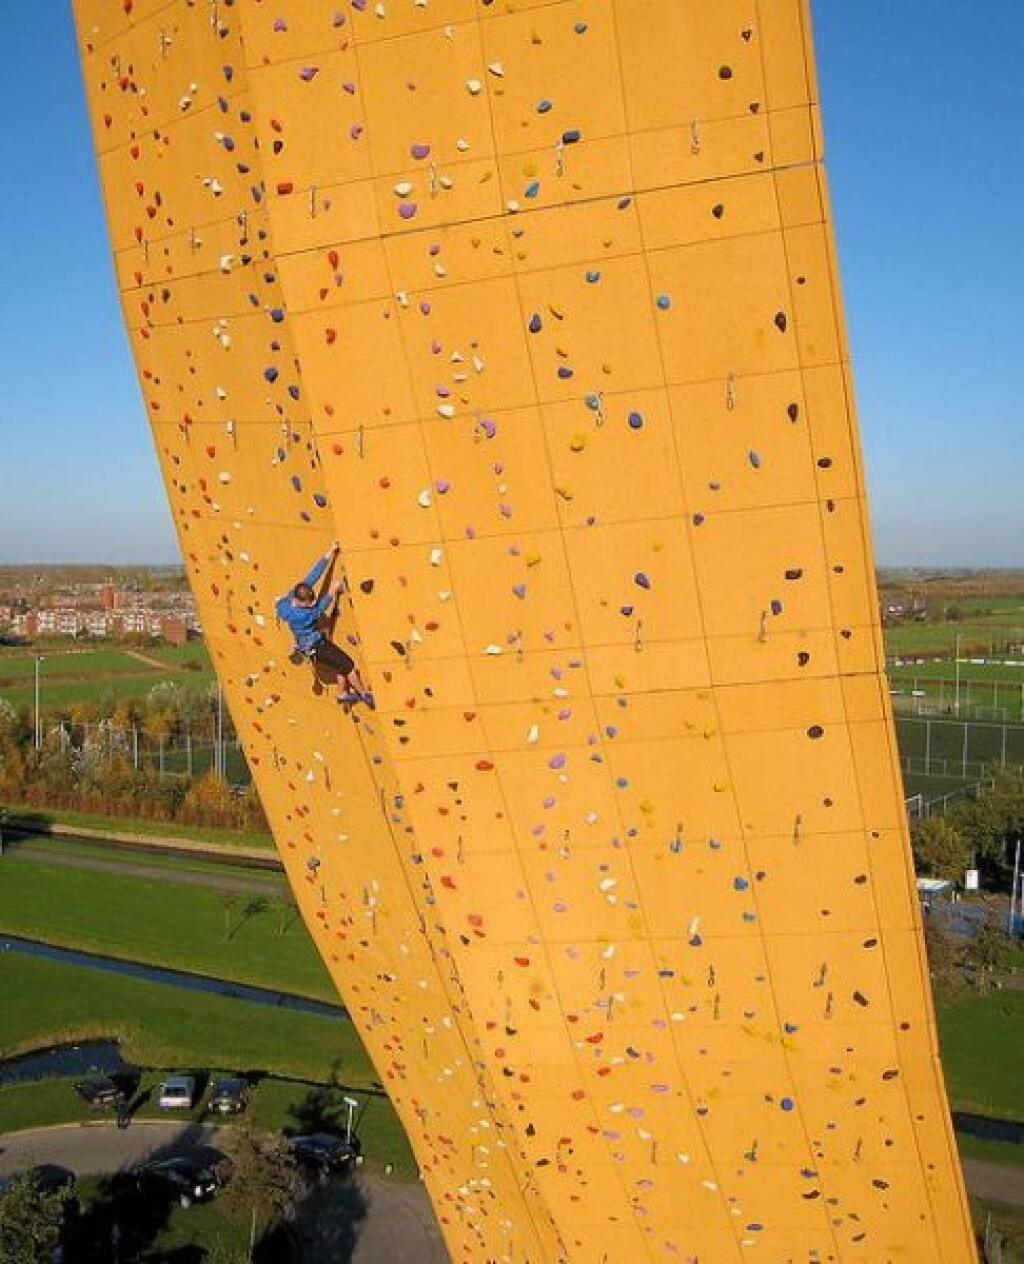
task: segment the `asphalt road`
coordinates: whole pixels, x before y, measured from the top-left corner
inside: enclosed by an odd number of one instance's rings
[[[302,1256],[306,1264],[334,1264],[340,1257],[354,1264],[448,1264],[449,1259],[425,1190],[420,1185],[386,1180],[360,1172],[355,1178],[335,1180],[315,1189],[302,1205],[299,1223],[306,1240]],[[108,1174],[132,1167],[157,1153],[165,1155],[224,1149],[225,1129],[193,1123],[137,1122],[123,1132],[108,1124],[69,1125],[0,1135],[0,1177],[43,1162],[65,1166],[80,1175]]]

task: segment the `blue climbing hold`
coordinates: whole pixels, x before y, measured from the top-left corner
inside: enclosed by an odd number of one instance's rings
[[[644,417],[639,411],[634,411],[629,414],[628,423],[629,427],[634,430],[639,430],[643,428],[644,424]]]
[[[539,333],[543,327],[542,317],[536,312],[531,318],[529,324],[529,331],[534,334]]]
[[[635,583],[640,587],[646,590],[651,589],[651,583],[649,578],[644,572],[637,572],[634,577]]]
[[[666,293],[658,295],[656,302],[659,309],[663,311],[666,311],[670,309],[672,305],[672,301],[671,296]]]

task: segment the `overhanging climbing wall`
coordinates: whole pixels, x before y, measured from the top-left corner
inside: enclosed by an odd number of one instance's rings
[[[85,78],[127,327],[189,570],[213,654],[303,914],[409,1131],[454,1259],[469,1262],[971,1261],[975,1254],[941,1078],[887,699],[846,347],[827,207],[807,8],[795,0],[76,0]],[[379,710],[345,713],[294,664],[273,602],[337,536],[349,589],[339,627],[374,687]]]

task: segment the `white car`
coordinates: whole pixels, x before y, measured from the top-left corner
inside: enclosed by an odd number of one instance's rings
[[[195,1098],[195,1079],[190,1076],[171,1076],[159,1088],[158,1105],[160,1109],[191,1109]]]

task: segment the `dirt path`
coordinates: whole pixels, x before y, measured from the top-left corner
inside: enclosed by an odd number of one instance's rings
[[[172,674],[181,672],[182,668],[176,665],[148,655],[138,650],[120,647],[125,655],[146,665]]]

